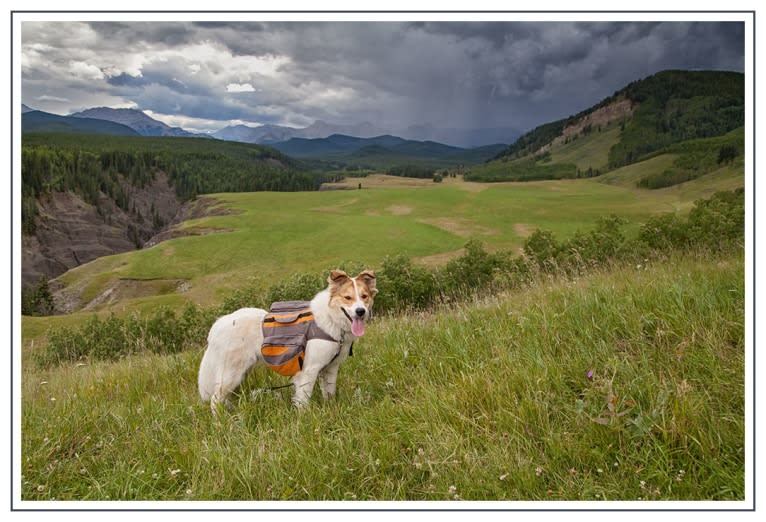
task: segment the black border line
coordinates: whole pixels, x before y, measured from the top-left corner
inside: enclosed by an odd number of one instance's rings
[[[10,512],[336,512],[507,512],[737,512],[756,512],[756,479],[757,472],[756,447],[756,322],[756,230],[756,127],[757,123],[756,100],[756,51],[756,10],[704,10],[700,11],[682,10],[655,11],[649,10],[501,10],[450,10],[446,11],[412,10],[401,11],[393,10],[364,11],[360,10],[304,10],[296,11],[274,10],[229,10],[225,11],[203,10],[180,11],[176,10],[130,10],[108,11],[78,10],[10,10],[10,25],[10,95],[10,169],[11,189],[10,193],[11,233],[11,300],[10,401],[10,439],[11,443],[10,476]],[[14,93],[13,89],[14,77],[14,15],[19,14],[87,14],[128,14],[334,14],[534,14],[750,14],[752,21],[753,44],[752,69],[752,109],[753,123],[751,144],[752,148],[752,214],[753,218],[752,251],[753,324],[752,361],[753,392],[752,401],[752,464],[752,507],[738,508],[674,508],[666,507],[644,509],[634,508],[482,508],[355,508],[202,508],[92,508],[14,508],[14,462],[13,458],[14,426],[14,349],[14,295],[13,291],[14,259],[14,169],[13,136]]]

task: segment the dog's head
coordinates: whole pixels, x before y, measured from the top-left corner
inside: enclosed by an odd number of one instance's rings
[[[376,277],[373,271],[364,271],[352,278],[342,270],[332,270],[328,278],[330,298],[329,304],[331,309],[339,309],[350,323],[352,334],[357,337],[364,335],[365,329],[365,322],[370,316],[374,297],[377,292],[376,285]]]

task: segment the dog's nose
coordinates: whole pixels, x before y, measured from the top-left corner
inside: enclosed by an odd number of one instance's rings
[[[358,308],[356,308],[355,311],[356,315],[361,318],[362,317],[365,315],[366,311],[364,308],[360,307]]]

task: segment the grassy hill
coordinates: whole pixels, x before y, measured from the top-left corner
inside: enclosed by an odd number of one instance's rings
[[[730,190],[744,185],[744,178],[736,170],[723,170],[694,181],[656,191],[641,190],[616,178],[613,185],[592,180],[570,180],[524,183],[478,184],[450,178],[440,185],[428,180],[410,180],[383,176],[345,180],[350,188],[361,182],[366,189],[295,193],[250,193],[214,195],[221,205],[233,213],[206,217],[184,223],[180,229],[196,235],[175,238],[142,250],[101,258],[70,271],[56,280],[82,304],[92,303],[87,310],[62,317],[25,317],[22,324],[25,342],[44,342],[46,329],[51,325],[81,324],[95,312],[125,314],[156,311],[162,305],[178,311],[189,301],[204,306],[217,304],[237,289],[250,284],[264,288],[297,272],[320,272],[350,261],[376,268],[388,254],[399,253],[426,265],[442,265],[460,254],[466,242],[473,238],[484,242],[490,250],[519,252],[526,238],[537,228],[550,230],[563,240],[593,227],[598,219],[613,213],[627,220],[626,231],[636,233],[639,224],[658,212],[688,212],[693,202],[718,190]],[[639,168],[640,164],[624,168],[628,170]]]
[[[25,364],[22,384],[21,497],[26,500],[463,500],[628,500],[743,500],[745,492],[744,415],[744,264],[738,257],[672,258],[595,273],[587,277],[541,280],[531,288],[425,313],[376,318],[340,372],[337,401],[326,405],[317,400],[299,416],[289,404],[289,390],[251,395],[262,387],[283,384],[283,379],[263,369],[256,370],[245,383],[234,409],[215,420],[196,394],[196,374],[203,347],[192,347],[178,354],[133,356],[116,362],[67,365],[39,371]]]
[[[654,177],[635,179],[646,188],[659,188],[690,180],[714,170],[711,159],[702,160],[700,152],[703,143],[720,163],[737,159],[741,164],[744,116],[744,75],[737,73],[710,71],[665,71],[635,82],[594,106],[568,118],[542,125],[522,137],[487,164],[474,167],[467,178],[476,181],[519,181],[539,179],[563,179],[596,176],[624,166],[644,161],[662,153],[680,153],[673,170],[667,173],[654,173]],[[722,146],[728,148],[725,158],[718,158]]]

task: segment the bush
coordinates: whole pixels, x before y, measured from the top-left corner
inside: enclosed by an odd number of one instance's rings
[[[326,274],[308,273],[295,273],[287,279],[277,284],[270,287],[266,293],[265,308],[269,307],[271,303],[279,301],[302,300],[310,300],[316,294],[327,286],[326,278]]]
[[[465,245],[465,253],[461,256],[448,262],[444,270],[443,285],[446,292],[453,296],[457,296],[465,292],[481,290],[486,288],[492,282],[499,267],[499,258],[485,251],[482,242],[475,240],[470,240]]]
[[[22,293],[21,306],[23,315],[40,316],[46,316],[54,313],[54,301],[48,284],[48,280],[42,275],[37,283],[28,288],[22,289]]]
[[[538,229],[533,232],[525,241],[523,249],[524,253],[531,263],[544,271],[549,271],[555,266],[554,262],[560,249],[560,247],[555,238],[552,232]]]
[[[721,146],[719,150],[718,159],[718,164],[727,163],[733,160],[738,156],[739,152],[736,146],[728,144]]]
[[[696,201],[694,207],[689,214],[688,220],[689,236],[691,241],[698,245],[706,245],[716,250],[720,250],[730,243],[740,241],[744,238],[744,188],[731,192],[718,192],[708,199]]]
[[[192,304],[186,304],[179,318],[170,308],[162,307],[147,319],[135,314],[123,319],[112,314],[103,319],[94,314],[78,331],[66,328],[49,331],[47,349],[36,356],[36,362],[41,366],[45,366],[88,359],[105,360],[116,360],[131,354],[148,352],[164,354],[175,353],[204,342],[210,327],[218,315],[217,310],[212,308],[202,309]]]
[[[671,213],[651,217],[645,224],[641,225],[639,232],[638,239],[641,242],[656,250],[669,250],[683,247],[689,243],[688,231],[683,220],[676,215]]]
[[[382,268],[377,273],[377,286],[382,290],[375,298],[375,311],[383,313],[396,310],[406,310],[416,308],[425,308],[438,302],[441,298],[440,287],[434,273],[425,267],[413,264],[408,257],[401,255],[393,257],[387,256],[382,263]]]

